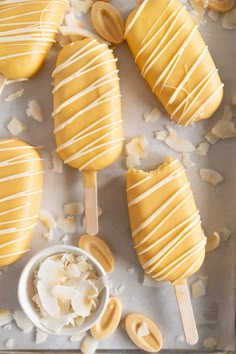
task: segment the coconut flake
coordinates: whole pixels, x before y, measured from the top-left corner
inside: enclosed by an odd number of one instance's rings
[[[144,337],[150,334],[149,328],[148,327],[146,323],[147,322],[141,322],[141,323],[138,328],[136,334],[138,335],[136,336],[143,337]]]
[[[185,341],[185,337],[183,335],[179,335],[175,337],[175,341],[178,343],[184,343]]]
[[[92,38],[103,44],[109,45],[111,44],[100,37],[100,36],[90,31],[83,28],[68,26],[60,26],[60,31],[63,36],[79,35],[80,36],[88,38]]]
[[[219,19],[220,15],[217,11],[210,9],[209,8],[208,15],[209,17],[212,21],[217,22]]]
[[[168,132],[164,130],[160,130],[162,131],[157,131],[154,133],[155,137],[155,139],[162,141],[163,141],[167,138],[168,134]]]
[[[37,289],[42,306],[44,310],[50,317],[54,318],[58,318],[60,315],[60,307],[57,300],[51,293],[51,288],[48,284],[41,280],[40,279],[37,283]]]
[[[177,152],[184,152],[186,153],[194,151],[195,149],[194,145],[189,141],[180,137],[177,136],[177,134],[174,129],[169,126],[166,126],[166,130],[167,129],[169,133],[167,137],[164,140],[165,144],[171,148],[173,150]]]
[[[115,287],[111,290],[113,294],[113,295],[117,295],[122,293],[123,292],[125,288],[125,284],[123,283],[121,284],[117,287]]]
[[[139,166],[140,166],[141,163],[140,158],[138,154],[131,154],[127,156],[126,161],[126,166],[129,170],[129,168],[133,168]]]
[[[40,344],[44,342],[48,337],[48,334],[44,332],[43,332],[37,328],[36,329],[36,333],[35,342],[36,344]]]
[[[22,89],[19,90],[11,94],[4,99],[5,102],[10,102],[15,100],[19,98],[23,95],[24,91],[23,87]]]
[[[17,118],[13,117],[9,123],[8,122],[7,127],[10,133],[15,136],[19,134],[28,129],[28,127],[27,125],[23,123],[19,120]]]
[[[7,79],[1,74],[0,75],[0,95],[1,95],[7,83]]]
[[[42,109],[38,102],[35,100],[30,100],[28,104],[28,106],[26,110],[26,113],[28,117],[31,117],[37,121],[41,123],[42,123],[44,119]]]
[[[19,310],[14,312],[13,317],[19,329],[20,328],[24,333],[28,333],[32,331],[34,326],[33,325],[26,315],[21,311]]]
[[[223,114],[221,118],[223,120],[231,121],[233,117],[233,113],[231,109],[230,105],[225,105],[223,109]]]
[[[53,150],[51,153],[52,163],[52,167],[53,165],[52,170],[53,172],[62,173],[63,171],[63,161],[58,154],[56,150]]]
[[[220,231],[221,238],[222,242],[226,242],[230,237],[232,235],[232,231],[226,228],[222,228]]]
[[[66,204],[64,206],[64,213],[72,216],[79,215],[80,215],[84,212],[84,208],[81,202],[74,202]]]
[[[69,236],[66,234],[62,236],[61,241],[63,244],[68,244],[69,240]]]
[[[159,109],[155,108],[154,108],[148,113],[144,113],[144,118],[145,122],[155,122],[161,117],[161,113]]]
[[[11,331],[12,329],[12,324],[9,323],[3,326],[3,330],[6,330]]]
[[[138,136],[140,137],[136,137],[130,140],[130,142],[126,144],[126,153],[127,157],[126,160],[126,164],[127,168],[132,168],[136,166],[140,165],[140,160],[146,158],[147,156],[147,154],[145,150],[145,146],[147,145],[147,141],[145,136]]]
[[[231,103],[232,105],[236,105],[236,94],[234,94],[231,99]]]
[[[15,345],[15,340],[12,338],[8,338],[4,345],[5,345],[5,347],[9,350],[13,349]]]
[[[91,9],[94,2],[93,0],[85,0],[83,1],[82,12],[85,14],[87,14],[90,10]]]
[[[232,10],[224,14],[222,23],[222,27],[227,30],[233,30],[235,28],[236,22],[236,9],[232,9]]]
[[[155,287],[153,288],[159,287],[161,282],[157,282],[157,281],[153,279],[149,276],[144,273],[143,284],[142,282],[143,286],[151,287]]]
[[[50,230],[56,228],[56,222],[52,214],[49,212],[43,209],[41,209],[39,213],[39,219],[43,224],[46,228]]]
[[[81,352],[84,354],[93,354],[95,353],[98,346],[98,341],[97,341],[93,338],[90,336],[86,336],[83,342],[80,347]]]
[[[127,269],[128,273],[133,274],[134,274],[135,269],[133,265],[129,266]]]
[[[69,233],[74,233],[76,229],[76,222],[74,217],[73,216],[69,216],[65,217],[64,216],[60,216],[57,220],[57,227],[64,232]]]
[[[212,350],[216,347],[217,343],[215,339],[216,338],[210,337],[206,339],[203,342],[203,347],[208,350]]]
[[[222,175],[221,175],[216,171],[212,169],[202,168],[200,170],[199,168],[199,173],[202,180],[207,182],[210,183],[215,186],[222,182],[224,179]]]
[[[236,130],[233,122],[226,120],[219,120],[216,125],[212,128],[212,133],[216,136],[221,139],[224,139],[236,137]]]
[[[201,281],[202,281],[206,290],[208,283],[208,276],[198,275],[200,276],[198,276]]]
[[[60,263],[55,261],[50,258],[46,258],[40,265],[37,275],[39,280],[41,280],[50,286],[54,285],[58,280],[63,269],[63,264]]]
[[[195,298],[200,297],[206,295],[206,291],[203,281],[200,279],[191,284],[191,289],[192,297]]]
[[[13,320],[13,316],[11,312],[9,310],[5,309],[0,309],[0,326],[3,326],[9,323]]]
[[[206,140],[211,144],[214,144],[218,142],[219,140],[218,136],[217,138],[211,131],[209,132],[205,135]]]
[[[191,168],[196,165],[195,164],[191,159],[191,158],[189,154],[184,152],[183,154],[182,152],[182,162],[184,166],[188,168]]]
[[[209,150],[210,144],[206,142],[201,142],[203,143],[200,143],[196,149],[196,153],[201,156],[206,156]]]

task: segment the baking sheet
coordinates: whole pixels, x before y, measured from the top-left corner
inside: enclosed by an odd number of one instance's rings
[[[209,337],[215,338],[217,342],[216,350],[234,350],[235,346],[235,276],[234,272],[235,236],[235,213],[236,207],[235,188],[236,166],[234,159],[236,151],[236,139],[228,139],[211,146],[208,154],[205,158],[192,152],[191,157],[196,165],[187,171],[201,216],[206,235],[211,235],[213,231],[226,227],[233,231],[232,237],[215,251],[207,255],[205,263],[198,274],[209,276],[207,295],[192,301],[200,338],[198,344],[193,347],[178,341],[178,336],[183,333],[173,289],[169,284],[161,284],[156,288],[142,286],[143,273],[138,263],[132,244],[129,227],[125,191],[125,152],[114,165],[100,172],[98,176],[98,200],[103,213],[99,220],[100,226],[99,234],[108,242],[116,258],[116,270],[111,276],[113,288],[125,287],[118,295],[123,305],[123,317],[130,312],[141,312],[151,317],[158,325],[164,337],[164,349],[194,350],[203,351],[203,340]],[[125,43],[115,50],[120,71],[124,126],[126,139],[139,135],[145,135],[148,141],[147,151],[149,156],[142,161],[140,168],[148,170],[156,168],[168,155],[182,157],[153,138],[153,131],[162,129],[167,124],[172,126],[180,136],[190,139],[195,145],[204,140],[203,137],[222,115],[224,104],[229,104],[232,95],[236,93],[236,79],[235,60],[236,56],[235,31],[222,30],[220,22],[214,24],[209,18],[206,24],[199,27],[208,45],[225,86],[224,101],[212,119],[200,122],[192,127],[179,127],[170,122],[161,106],[140,74]],[[45,159],[45,178],[42,208],[51,212],[55,218],[63,214],[63,203],[83,200],[82,178],[80,173],[64,165],[63,175],[51,170],[50,152],[56,148],[53,135],[51,77],[58,50],[57,46],[51,52],[45,65],[39,74],[30,81],[8,85],[0,99],[0,138],[11,136],[5,126],[13,115],[31,127],[18,137],[36,146],[44,146],[41,152]],[[1,271],[0,280],[0,307],[8,308],[12,311],[20,309],[17,300],[17,284],[21,271],[26,263],[35,252],[44,247],[62,242],[63,232],[57,231],[52,242],[47,242],[41,235],[44,229],[39,223],[36,228],[30,253],[5,271]],[[15,338],[15,350],[74,350],[79,348],[79,343],[72,343],[69,337],[59,337],[49,336],[45,342],[36,346],[35,341],[35,331],[24,335],[13,323],[11,331],[0,328],[0,350],[5,350],[4,344],[8,338]],[[110,349],[122,350],[135,349],[121,325],[112,337],[99,343],[99,349]],[[219,186],[214,187],[200,180],[198,170],[201,166],[216,169],[226,178]],[[45,121],[41,124],[27,117],[25,113],[29,99],[37,99],[43,107]],[[154,106],[162,111],[162,118],[156,123],[144,122],[142,113],[150,111]],[[134,5],[134,1],[117,1],[111,2],[118,7],[125,18]],[[69,236],[68,244],[76,245],[80,235],[84,232],[82,218],[78,218],[76,233]],[[16,101],[9,103],[3,102],[6,95],[24,87],[24,95]],[[129,266],[134,267],[133,275],[128,272]],[[198,277],[194,275],[189,281],[190,285]]]

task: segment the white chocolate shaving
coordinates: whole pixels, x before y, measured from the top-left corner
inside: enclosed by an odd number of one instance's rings
[[[23,95],[24,91],[23,87],[22,89],[19,90],[11,94],[4,99],[5,102],[10,102],[15,100],[19,98]]]
[[[23,123],[19,120],[17,118],[13,117],[9,123],[8,122],[7,127],[10,133],[15,136],[19,134],[28,129],[28,127],[27,125]]]
[[[200,170],[199,168],[199,173],[202,180],[207,182],[215,186],[222,182],[224,179],[222,175],[221,175],[216,171],[212,169],[202,168]]]
[[[35,100],[30,100],[28,104],[28,106],[26,110],[26,113],[28,117],[32,117],[35,120],[41,123],[42,123],[44,119],[42,109],[38,102]]]

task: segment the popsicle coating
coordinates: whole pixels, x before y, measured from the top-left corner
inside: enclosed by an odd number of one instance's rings
[[[8,79],[16,80],[19,79],[28,79],[37,73],[42,66],[54,42],[59,26],[62,22],[67,4],[67,0],[0,0],[0,72]]]
[[[184,168],[178,160],[169,157],[164,164],[159,167],[156,171],[148,172],[131,169],[128,171],[126,180],[129,217],[133,240],[135,249],[144,272],[157,281],[169,281],[174,285],[179,283],[195,273],[202,265],[205,255],[205,250],[206,238],[202,230],[199,212],[196,206],[189,182],[186,175]]]
[[[29,249],[32,235],[37,219],[41,200],[43,179],[43,170],[42,159],[37,151],[33,147],[22,141],[17,139],[5,139],[0,141],[0,266],[6,266],[16,261],[26,253]]]
[[[206,45],[203,40],[198,30],[198,26],[193,21],[183,5],[177,0],[145,0],[134,9],[128,17],[126,24],[125,35],[128,45],[143,76],[147,81],[153,92],[163,105],[168,113],[171,119],[182,125],[187,125],[203,119],[210,118],[219,106],[221,102],[223,94],[223,86],[214,63]]]
[[[80,170],[98,171],[112,164],[118,157],[122,151],[123,137],[119,81],[115,58],[112,51],[105,44],[101,44],[92,39],[84,39],[84,40],[72,43],[63,48],[59,54],[53,75],[54,79],[54,111],[53,113],[57,151],[66,164]]]

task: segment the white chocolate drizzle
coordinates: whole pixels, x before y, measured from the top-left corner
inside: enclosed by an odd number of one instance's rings
[[[94,109],[98,108],[107,102],[115,100],[121,96],[117,87],[117,82],[119,81],[117,68],[107,73],[104,69],[104,74],[100,77],[96,78],[96,70],[105,68],[107,65],[116,63],[117,59],[112,56],[108,59],[107,54],[112,52],[105,44],[101,44],[94,40],[90,40],[67,58],[55,68],[52,76],[55,78],[60,72],[63,76],[63,79],[56,82],[53,91],[54,96],[60,95],[63,89],[68,89],[68,85],[76,85],[76,80],[84,75],[88,74],[95,75],[95,80],[86,87],[70,96],[59,105],[56,106],[52,115],[55,120],[59,116],[63,117],[54,130],[54,134],[63,134],[63,130],[76,121],[83,120],[83,115],[93,110],[90,115],[95,117],[81,130],[76,131],[71,137],[65,140],[61,139],[57,146],[57,152],[60,152],[71,147],[71,151],[68,156],[63,162],[70,163],[81,158],[88,159],[79,168],[81,171],[99,158],[120,147],[124,138],[119,136],[122,128],[122,119],[113,120],[113,116],[119,113],[120,109],[115,105],[111,112],[97,118]],[[70,109],[72,104],[86,98],[88,103],[81,109],[68,114],[66,109]],[[94,92],[100,92],[94,100],[88,100],[88,97]],[[80,142],[82,147],[78,150],[78,148],[71,146]],[[70,75],[65,75],[67,70],[70,70]],[[73,64],[75,69],[71,70]],[[83,64],[81,67],[81,63],[83,58]],[[79,62],[78,66],[74,65]]]
[[[172,160],[167,167],[173,166],[169,173],[157,183],[153,184],[151,179],[156,174],[148,175],[127,188],[128,194],[131,189],[135,196],[133,199],[129,200],[128,206],[131,218],[132,213],[136,214],[135,207],[140,208],[139,203],[154,203],[153,199],[150,199],[153,193],[159,190],[160,195],[162,193],[161,188],[175,183],[181,186],[173,193],[155,210],[145,220],[141,220],[139,225],[132,233],[137,254],[140,258],[145,256],[146,261],[141,264],[146,274],[159,281],[164,280],[174,279],[173,284],[178,283],[190,274],[188,270],[196,265],[201,259],[206,242],[206,238],[203,233],[202,238],[195,242],[191,242],[191,246],[187,248],[182,246],[186,243],[201,226],[201,220],[197,209],[180,221],[176,220],[176,225],[168,229],[168,222],[175,219],[176,215],[180,215],[181,210],[188,210],[188,205],[193,198],[189,183],[187,181],[181,184],[179,182],[183,176],[184,170],[177,160]],[[156,225],[150,230],[150,224],[156,221]],[[141,184],[142,192],[138,193]],[[177,197],[180,201],[176,204]],[[173,259],[168,263],[166,263],[169,259]],[[164,227],[165,233],[161,232]],[[181,248],[185,251],[180,252]],[[173,257],[174,253],[177,256]]]

